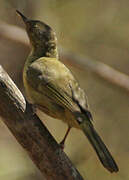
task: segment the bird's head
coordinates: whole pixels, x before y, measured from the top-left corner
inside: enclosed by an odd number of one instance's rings
[[[28,34],[31,44],[35,47],[36,45],[36,47],[41,46],[47,46],[47,42],[48,44],[49,45],[48,41],[49,42],[54,42],[56,41],[56,37],[54,32],[51,27],[46,24],[43,22],[36,20],[31,20],[24,16],[21,12],[17,10],[16,12],[20,15],[26,26],[26,30]]]

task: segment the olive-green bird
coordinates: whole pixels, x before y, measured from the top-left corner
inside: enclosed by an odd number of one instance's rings
[[[88,108],[86,96],[84,90],[80,88],[79,84],[71,72],[63,63],[59,61],[58,56],[56,41],[56,36],[54,32],[51,27],[44,23],[40,21],[36,20],[31,20],[27,18],[22,14],[18,10],[17,12],[22,18],[26,26],[26,30],[28,34],[32,48],[30,54],[25,63],[23,74],[23,78],[26,94],[29,101],[34,104],[41,110],[48,115],[55,118],[63,120],[64,122],[68,124],[68,129],[66,134],[62,142],[63,145],[70,128],[74,127],[82,130],[90,142],[97,154],[103,166],[111,172],[117,172],[118,168],[113,158],[94,128],[92,122],[92,116]]]

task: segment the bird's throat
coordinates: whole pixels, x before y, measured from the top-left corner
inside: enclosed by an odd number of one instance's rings
[[[52,40],[48,40],[50,41],[42,42],[38,43],[33,45],[32,48],[32,50],[31,55],[37,57],[35,58],[45,57],[49,57],[58,59],[58,55],[56,41]]]
[[[32,45],[32,48],[30,53],[27,59],[25,64],[26,68],[32,63],[38,59],[42,57],[47,57],[54,58],[58,59],[58,54],[56,42],[52,41],[48,41],[48,42],[35,45]]]

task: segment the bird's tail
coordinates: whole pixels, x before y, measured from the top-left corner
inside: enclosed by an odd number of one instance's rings
[[[105,145],[100,137],[94,128],[91,122],[86,120],[84,120],[84,122],[83,120],[81,124],[80,122],[80,126],[84,133],[87,137],[97,154],[98,156],[98,157],[105,168],[111,172],[117,172],[119,170],[117,165],[112,156]]]
[[[98,156],[98,157],[105,168],[109,170],[111,172],[117,172],[118,170],[117,164],[115,162],[112,156],[105,145],[96,131],[93,126],[89,125],[89,124],[88,122],[88,127],[86,122],[82,122],[84,123],[80,124],[81,128],[82,129],[84,133],[87,137],[97,154]]]

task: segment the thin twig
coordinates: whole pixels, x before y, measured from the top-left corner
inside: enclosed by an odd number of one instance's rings
[[[21,93],[13,82],[0,65],[0,114],[3,118],[4,123],[6,124],[9,129],[16,138],[17,140],[28,153],[35,164],[39,169],[47,180],[58,180],[56,179],[63,180],[83,180],[83,179],[79,173],[74,167],[68,158],[57,143],[37,116],[33,114],[31,105],[30,105],[26,102],[25,102],[24,98]]]

